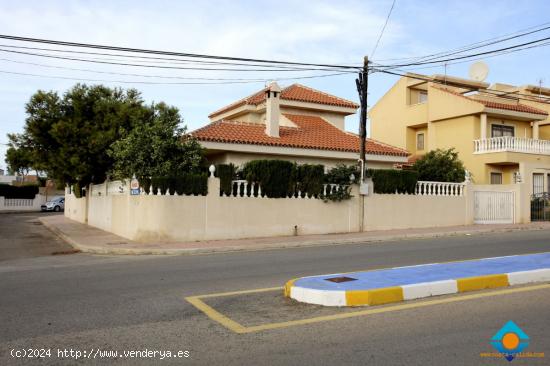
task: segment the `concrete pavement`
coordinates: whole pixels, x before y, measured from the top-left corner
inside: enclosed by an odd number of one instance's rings
[[[399,241],[366,245],[308,247],[285,250],[225,253],[209,256],[112,256],[81,254],[12,260],[0,263],[0,365],[32,365],[39,362],[46,365],[99,364],[145,365],[161,363],[160,359],[129,358],[81,360],[53,356],[48,359],[14,359],[9,355],[12,349],[39,348],[85,350],[190,350],[189,359],[164,359],[163,364],[219,365],[267,364],[272,365],[338,365],[491,365],[507,361],[481,358],[480,353],[493,351],[489,339],[509,320],[516,322],[531,338],[528,351],[548,352],[550,320],[546,315],[550,298],[550,290],[541,288],[511,293],[483,293],[487,296],[394,310],[382,305],[379,313],[349,314],[353,309],[328,308],[298,303],[282,298],[280,285],[288,278],[330,272],[382,268],[496,256],[550,251],[550,230],[539,230]],[[226,328],[186,301],[186,297],[237,291],[231,296],[212,296],[203,300],[221,314],[257,331],[239,334]],[[534,365],[548,363],[546,358],[513,362]],[[20,224],[14,220],[12,229],[18,229]]]
[[[0,261],[44,256],[45,255],[68,253],[75,250],[71,246],[44,228],[38,218],[59,216],[59,214],[34,212],[30,213],[26,212],[19,212],[17,213],[4,213],[0,214],[0,246]]]
[[[177,255],[202,254],[220,252],[248,251],[332,245],[369,243],[410,239],[416,239],[494,233],[500,233],[513,231],[540,230],[550,229],[550,222],[541,222],[525,224],[477,225],[398,230],[372,231],[361,233],[354,233],[284,237],[260,238],[233,240],[201,241],[179,243],[169,242],[136,242],[96,228],[73,221],[61,215],[40,218],[43,224],[75,248],[83,252],[98,254],[118,254],[142,255],[146,254],[165,255]]]

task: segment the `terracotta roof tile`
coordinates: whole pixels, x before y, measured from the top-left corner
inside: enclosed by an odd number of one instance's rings
[[[351,101],[341,98],[298,84],[293,84],[281,90],[280,98],[284,100],[306,102],[350,108],[357,108],[360,106]],[[244,105],[258,105],[265,101],[265,93],[268,88],[265,88],[253,94],[238,101],[228,105],[210,114],[209,117],[213,117],[228,111],[234,108]]]
[[[200,141],[207,141],[244,144],[250,144],[285,147],[340,151],[347,152],[359,152],[359,139],[357,135],[340,130],[318,116],[312,116],[285,114],[283,115],[297,125],[297,127],[280,126],[278,138],[265,135],[265,124],[259,123],[250,123],[224,120],[212,123],[191,133]],[[407,156],[410,154],[405,150],[367,138],[366,152],[370,154],[400,156]]]
[[[432,86],[433,88],[467,99],[476,102],[480,103],[489,108],[514,111],[528,113],[543,115],[549,115],[546,111],[529,106],[521,104],[510,104],[478,99],[463,95],[454,91],[440,87]]]

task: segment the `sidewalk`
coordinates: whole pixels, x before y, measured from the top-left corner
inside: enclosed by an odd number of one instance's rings
[[[99,254],[116,254],[143,255],[147,254],[162,255],[184,255],[220,252],[267,250],[268,249],[351,244],[409,239],[430,238],[446,236],[469,235],[497,232],[505,232],[525,230],[535,230],[550,229],[550,222],[542,222],[526,224],[482,225],[459,226],[434,228],[374,231],[359,233],[354,233],[281,237],[259,238],[231,240],[202,241],[178,243],[170,242],[136,242],[68,219],[61,215],[39,218],[43,224],[75,248],[84,252]]]

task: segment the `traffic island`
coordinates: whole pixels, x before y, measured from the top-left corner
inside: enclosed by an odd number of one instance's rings
[[[456,262],[428,264],[367,271],[304,277],[288,281],[284,288],[284,295],[297,301],[305,303],[328,306],[368,306],[386,304],[435,296],[541,282],[550,282],[550,253],[498,257]]]

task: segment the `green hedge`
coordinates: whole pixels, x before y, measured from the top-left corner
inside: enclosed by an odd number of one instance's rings
[[[295,190],[300,191],[302,196],[306,196],[310,197],[314,196],[317,197],[322,194],[323,190],[324,176],[324,165],[317,165],[305,164],[301,165],[295,166],[295,178],[296,186]]]
[[[152,177],[150,181],[152,188],[152,193],[155,195],[160,194],[165,195],[167,192],[171,195],[177,194],[178,195],[206,195],[208,190],[207,185],[208,176],[206,173],[194,174],[191,173],[173,177]],[[142,179],[146,193],[149,193],[148,184],[148,179]]]
[[[4,184],[0,184],[0,196],[9,199],[34,199],[36,194],[40,191],[38,185],[33,185],[15,186]]]
[[[416,171],[408,170],[401,170],[381,169],[383,170],[367,169],[367,176],[373,178],[374,193],[390,194],[399,193],[404,193],[415,194],[416,185],[418,180],[418,174]]]
[[[255,182],[260,184],[263,194],[270,198],[278,198],[287,197],[294,194],[295,188],[296,165],[292,162],[280,160],[254,160],[246,163],[243,168],[243,177],[249,182]]]
[[[232,181],[236,179],[236,167],[232,164],[219,164],[214,167],[216,168],[215,172],[215,176],[220,179],[220,189],[221,193],[226,195],[230,195],[232,190]]]

